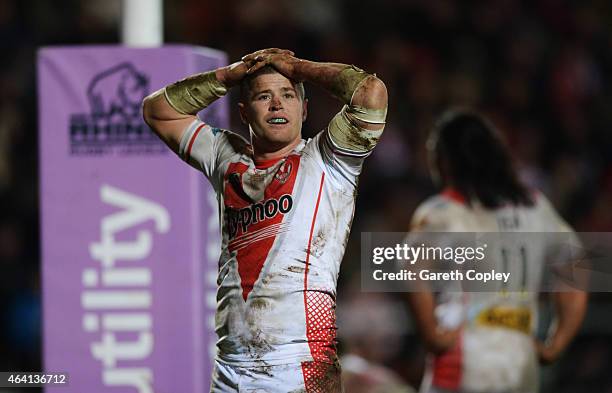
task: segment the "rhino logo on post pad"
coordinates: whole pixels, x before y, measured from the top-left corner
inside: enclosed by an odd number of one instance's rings
[[[90,83],[87,92],[87,97],[90,105],[92,117],[109,121],[118,120],[130,121],[140,117],[140,109],[142,101],[148,94],[148,78],[143,74],[138,72],[132,64],[128,63],[123,63],[97,75]]]
[[[71,153],[82,155],[117,153],[127,154],[132,153],[148,154],[155,153],[167,153],[165,147],[142,120],[141,107],[142,101],[149,93],[149,77],[138,70],[132,63],[124,62],[102,71],[93,77],[85,93],[90,112],[86,113],[73,114],[70,119],[70,131]]]

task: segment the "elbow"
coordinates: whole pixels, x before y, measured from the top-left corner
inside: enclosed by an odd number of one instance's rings
[[[145,97],[142,103],[142,116],[145,123],[150,129],[154,134],[163,139],[163,136],[160,131],[159,127],[160,125],[158,117],[156,116],[155,103],[155,95],[150,95]]]
[[[154,123],[159,120],[164,116],[164,110],[163,101],[165,101],[164,96],[164,89],[160,89],[151,94],[144,98],[142,105],[142,115],[145,123],[151,127],[153,127]]]
[[[148,125],[151,126],[153,118],[152,115],[152,107],[151,109],[152,102],[151,104],[152,99],[151,96],[146,96],[148,97],[145,97],[142,103],[142,107],[141,109],[144,122]]]
[[[374,75],[371,75],[363,82],[354,95],[351,104],[372,109],[386,109],[388,102],[388,94],[386,86],[384,82]]]
[[[381,106],[387,107],[388,97],[388,92],[385,84],[382,80],[375,76],[366,82],[370,84],[371,94],[373,101]]]

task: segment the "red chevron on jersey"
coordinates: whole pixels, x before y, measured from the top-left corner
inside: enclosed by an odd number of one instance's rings
[[[224,193],[225,215],[229,236],[229,250],[236,253],[238,268],[243,294],[243,299],[246,300],[259,276],[269,252],[278,234],[283,232],[289,223],[284,222],[284,217],[293,208],[293,190],[299,166],[300,156],[295,154],[286,158],[274,172],[258,171],[248,174],[249,166],[239,162],[230,164],[224,176]],[[247,174],[251,177],[262,176],[258,181],[259,185],[267,179],[269,183],[265,188],[262,198],[249,192],[245,178]]]

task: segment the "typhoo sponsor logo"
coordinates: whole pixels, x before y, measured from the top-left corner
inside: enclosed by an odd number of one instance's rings
[[[247,207],[240,209],[234,209],[227,207],[225,212],[229,233],[229,238],[232,239],[237,235],[239,228],[242,234],[247,233],[250,226],[259,222],[276,217],[279,214],[285,215],[293,208],[293,197],[289,194],[285,194],[278,198],[271,198],[265,201],[255,203]]]

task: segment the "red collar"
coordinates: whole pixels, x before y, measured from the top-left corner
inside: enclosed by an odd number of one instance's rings
[[[441,193],[441,195],[457,203],[465,205],[466,203],[466,199],[464,195],[459,192],[459,191],[452,187],[446,187]]]
[[[255,160],[255,165],[257,169],[266,169],[271,167],[281,160],[285,158],[286,157],[276,157],[278,158],[274,158],[265,160]]]

